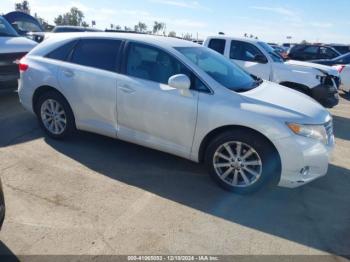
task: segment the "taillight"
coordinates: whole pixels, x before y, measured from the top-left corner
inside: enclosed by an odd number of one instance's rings
[[[25,72],[28,68],[29,66],[26,64],[20,62],[19,65],[19,71],[21,72]]]
[[[339,65],[337,66],[336,67],[337,71],[340,73],[344,70],[345,66],[346,65]]]

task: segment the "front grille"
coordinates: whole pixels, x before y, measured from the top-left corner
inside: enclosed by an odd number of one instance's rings
[[[333,126],[333,122],[332,120],[324,124],[325,129],[327,134],[327,141],[328,145],[330,145],[334,143],[334,133]]]

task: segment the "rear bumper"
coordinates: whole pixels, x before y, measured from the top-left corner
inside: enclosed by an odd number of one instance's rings
[[[311,96],[322,105],[325,107],[330,108],[334,107],[334,106],[338,105],[339,101],[339,96],[337,88],[334,86],[327,85],[321,84],[311,89]]]

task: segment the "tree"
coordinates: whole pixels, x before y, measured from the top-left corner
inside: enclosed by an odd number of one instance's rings
[[[176,32],[174,31],[170,31],[168,34],[169,37],[176,37]]]
[[[15,3],[15,9],[16,11],[20,11],[25,13],[30,14],[29,2],[25,0],[24,1],[17,3]]]
[[[121,26],[119,25],[115,25],[115,30],[121,30]]]
[[[153,34],[158,34],[159,31],[161,31],[166,28],[166,27],[165,23],[155,21],[153,27]]]
[[[66,13],[55,18],[54,21],[56,25],[62,25],[81,26],[86,26],[87,24],[84,20],[83,22],[84,15],[82,11],[75,7],[72,7],[69,12]]]
[[[186,33],[183,37],[183,39],[188,40],[192,40],[193,39],[192,34],[188,33]]]
[[[124,31],[133,31],[132,28],[125,26],[124,27]]]
[[[142,22],[138,22],[138,26],[137,24],[139,31],[143,33],[147,31],[147,25],[146,24]]]
[[[86,28],[90,26],[89,25],[87,22],[83,21],[81,24],[81,26]]]

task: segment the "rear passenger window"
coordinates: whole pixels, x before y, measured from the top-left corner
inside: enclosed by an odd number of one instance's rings
[[[121,40],[99,39],[83,39],[85,40],[80,40],[75,49],[71,58],[71,62],[77,64],[81,65],[109,71],[116,72],[117,58],[121,44]]]
[[[208,46],[209,48],[214,50],[221,54],[224,54],[225,50],[226,40],[224,39],[211,39]]]
[[[48,58],[63,61],[67,61],[69,55],[71,51],[77,42],[76,40],[65,44],[62,46],[54,50],[47,55],[45,56]]]

